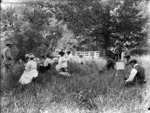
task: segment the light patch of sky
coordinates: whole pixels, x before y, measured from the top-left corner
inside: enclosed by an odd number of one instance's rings
[[[11,4],[7,4],[1,3],[1,7],[2,9],[6,9],[6,8],[11,6]]]
[[[147,8],[149,17],[148,23],[150,24],[150,0],[148,4],[148,10]],[[150,44],[150,26],[149,24],[148,33],[148,40]]]
[[[2,3],[16,3],[29,2],[35,2],[44,1],[42,0],[2,0]]]

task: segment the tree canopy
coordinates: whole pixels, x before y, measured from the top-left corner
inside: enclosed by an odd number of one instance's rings
[[[6,8],[1,10],[1,35],[2,39],[10,39],[14,44],[14,50],[16,53],[16,60],[22,58],[26,53],[31,52],[37,55],[45,54],[45,52],[49,52],[54,50],[57,48],[63,48],[81,50],[100,50],[101,48],[105,49],[110,46],[115,46],[117,41],[122,45],[128,43],[132,47],[143,46],[147,46],[147,39],[148,25],[147,23],[148,19],[147,8],[142,8],[147,6],[148,1],[144,0],[107,0],[107,2],[103,0],[68,0],[65,2],[58,2],[54,3],[48,1],[48,2],[29,4],[13,4]]]

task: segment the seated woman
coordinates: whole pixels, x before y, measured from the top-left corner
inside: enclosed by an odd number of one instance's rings
[[[61,51],[59,53],[60,57],[57,65],[56,64],[56,69],[60,74],[64,74],[69,76],[69,73],[67,71],[67,63],[68,59],[66,57],[65,59],[65,55],[64,57],[65,53]]]
[[[32,80],[32,79],[37,77],[38,76],[37,65],[37,64],[34,60],[35,55],[34,57],[34,55],[30,55],[29,58],[29,60],[26,65],[24,73],[22,75],[19,80],[19,83],[24,84],[29,84]]]
[[[56,65],[56,69],[57,71],[61,71],[65,72],[65,71],[67,67],[67,61],[68,61],[66,57],[65,59],[65,55],[64,57],[65,53],[61,51],[59,53],[60,57],[58,61],[58,65]]]
[[[44,62],[44,66],[46,70],[51,70],[52,66],[52,65],[54,62],[52,58],[48,53],[46,56],[46,58]]]

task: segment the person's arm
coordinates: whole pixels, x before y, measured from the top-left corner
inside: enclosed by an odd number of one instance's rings
[[[9,60],[12,60],[13,59],[12,55],[11,50],[7,50],[6,55]]]
[[[126,82],[130,82],[133,81],[137,73],[137,70],[136,69],[132,69],[129,77],[126,81]]]
[[[68,59],[64,57],[63,57],[61,61],[61,63],[64,63],[68,61]]]
[[[44,67],[48,66],[48,60],[46,58],[44,62]]]
[[[29,71],[30,69],[30,63],[28,61],[25,67],[25,71]]]

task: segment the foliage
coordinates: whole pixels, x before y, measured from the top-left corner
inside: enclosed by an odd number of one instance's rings
[[[89,0],[88,1],[80,0],[82,1],[69,0],[68,4],[64,5],[65,4],[61,5],[60,4],[56,5],[56,9],[60,9],[59,10],[55,10],[58,20],[62,20],[66,23],[67,23],[69,29],[73,31],[76,37],[80,37],[81,35],[82,39],[80,41],[82,45],[90,44],[91,42],[87,40],[92,39],[93,44],[95,41],[98,50],[101,47],[106,48],[111,45],[115,45],[115,42],[118,41],[124,43],[129,43],[131,46],[144,45],[146,44],[146,32],[143,30],[145,29],[143,25],[147,22],[147,15],[145,18],[141,18],[142,14],[140,14],[141,11],[137,8],[138,6],[142,1],[138,0],[139,1],[135,0],[128,1],[124,0],[112,1],[111,2],[107,4],[103,4],[102,2]]]
[[[3,39],[5,38],[11,39],[14,44],[16,59],[17,60],[21,58],[23,59],[26,53],[32,52],[38,56],[42,54],[46,54],[48,52],[53,51],[57,48],[63,48],[81,50],[98,50],[102,48],[105,49],[109,46],[115,47],[118,40],[122,46],[125,42],[126,43],[130,44],[131,48],[137,46],[147,46],[147,37],[146,35],[148,28],[146,23],[148,15],[145,14],[142,7],[146,6],[147,2],[140,0],[132,0],[128,1],[124,0],[111,0],[106,1],[102,0],[67,0],[69,1],[54,3],[50,2],[46,2],[34,4],[11,5],[10,7],[1,10],[1,30],[3,35]]]
[[[130,54],[131,52],[131,55],[135,56],[133,55],[144,55],[149,54],[149,50],[147,49],[138,48],[136,49],[131,50]]]

